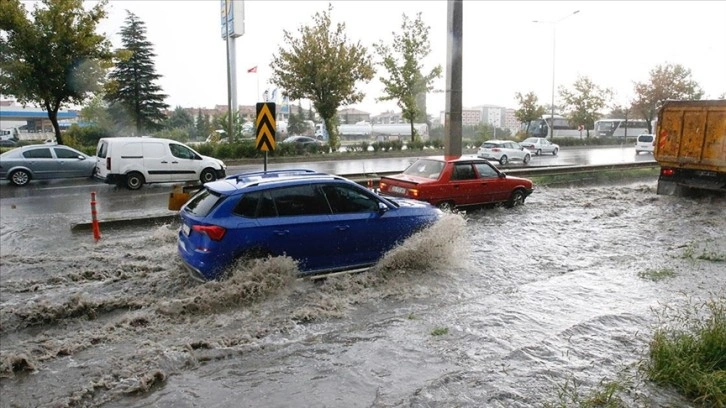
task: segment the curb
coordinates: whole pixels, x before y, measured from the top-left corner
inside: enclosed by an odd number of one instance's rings
[[[107,227],[111,228],[115,227],[138,226],[161,225],[173,222],[178,221],[179,216],[176,212],[175,214],[156,215],[127,218],[123,218],[100,220],[98,222],[99,226]],[[83,222],[81,223],[71,223],[71,232],[92,231],[92,222]]]

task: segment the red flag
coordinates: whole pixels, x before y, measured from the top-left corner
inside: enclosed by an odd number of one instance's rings
[[[251,68],[246,72],[251,73],[256,73],[257,71],[257,66],[255,66]]]

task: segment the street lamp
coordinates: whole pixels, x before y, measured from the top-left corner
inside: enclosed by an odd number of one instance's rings
[[[552,82],[551,107],[551,114],[550,127],[551,131],[550,137],[553,138],[554,136],[554,123],[555,107],[554,103],[555,93],[555,63],[556,27],[557,23],[562,21],[571,16],[579,13],[579,9],[573,12],[564,16],[557,20],[549,21],[533,20],[534,23],[546,23],[552,25]]]

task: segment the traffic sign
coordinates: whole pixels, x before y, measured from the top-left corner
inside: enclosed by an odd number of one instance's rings
[[[263,151],[271,151],[275,149],[275,135],[276,131],[275,116],[275,103],[265,102],[267,103],[256,103],[256,109],[257,113],[256,120],[256,149]]]

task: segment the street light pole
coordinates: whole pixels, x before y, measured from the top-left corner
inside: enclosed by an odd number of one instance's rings
[[[534,23],[547,23],[552,25],[552,79],[551,102],[550,134],[550,138],[554,138],[554,123],[555,107],[554,103],[555,95],[555,79],[556,47],[556,24],[571,16],[579,13],[579,9],[557,20],[551,21],[547,21],[533,20]]]

